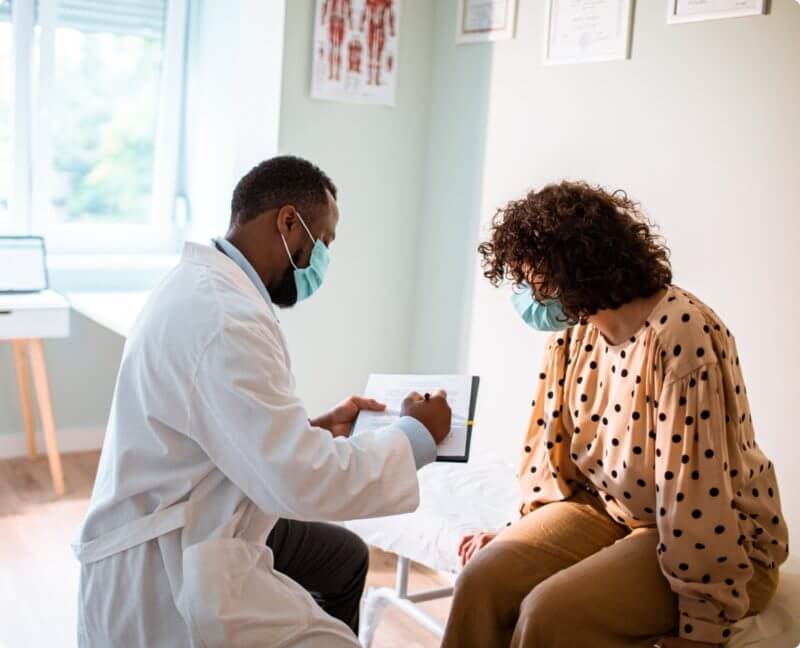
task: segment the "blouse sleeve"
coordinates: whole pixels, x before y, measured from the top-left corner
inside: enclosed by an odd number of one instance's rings
[[[532,412],[521,457],[519,479],[521,498],[520,514],[525,515],[541,505],[566,499],[573,493],[578,482],[578,472],[569,454],[570,438],[564,424],[564,383],[568,345],[565,333],[559,333],[551,337],[547,345],[541,371],[538,376]]]
[[[722,643],[731,635],[730,623],[742,618],[748,609],[747,583],[754,573],[740,535],[737,511],[733,507],[733,489],[728,471],[728,450],[722,378],[718,365],[711,364],[700,367],[680,380],[665,383],[658,403],[659,409],[656,442],[656,474],[660,565],[678,599],[680,617],[679,628],[681,637],[699,642]]]

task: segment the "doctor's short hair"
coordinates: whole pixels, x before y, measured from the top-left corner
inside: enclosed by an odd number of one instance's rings
[[[241,178],[234,190],[231,205],[231,224],[249,221],[264,212],[290,205],[294,206],[301,212],[310,207],[323,206],[327,204],[326,189],[336,199],[337,188],[329,177],[318,167],[307,160],[293,156],[278,156],[261,162]]]
[[[537,296],[559,298],[567,318],[576,321],[583,320],[601,310],[617,308],[635,299],[651,296],[672,281],[669,250],[654,224],[645,217],[637,203],[621,190],[611,191],[583,182],[562,181],[531,192],[497,211],[492,222],[490,238],[478,247],[485,276],[495,286],[507,279],[519,284],[537,277],[544,281],[537,288]]]

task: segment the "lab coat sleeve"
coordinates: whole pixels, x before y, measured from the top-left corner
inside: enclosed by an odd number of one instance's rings
[[[192,391],[187,403],[190,434],[219,469],[265,512],[299,520],[343,520],[410,512],[418,507],[419,495],[415,462],[410,443],[402,429],[395,425],[351,438],[333,438],[329,431],[310,425],[306,410],[294,391],[294,382],[283,347],[269,325],[227,324],[209,343],[198,363]]]

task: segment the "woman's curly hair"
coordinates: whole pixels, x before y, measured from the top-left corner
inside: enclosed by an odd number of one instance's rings
[[[495,287],[507,278],[516,283],[531,282],[535,276],[543,281],[536,289],[537,296],[558,298],[567,317],[574,321],[583,320],[603,309],[614,309],[637,298],[650,296],[673,280],[668,250],[661,236],[654,232],[655,226],[644,217],[637,204],[623,191],[610,192],[583,182],[564,181],[527,194],[524,198],[510,202],[496,213],[492,221],[491,238],[479,246],[485,276]]]

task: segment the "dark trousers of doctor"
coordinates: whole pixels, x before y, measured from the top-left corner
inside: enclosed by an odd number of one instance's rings
[[[280,519],[270,533],[266,543],[273,552],[275,569],[284,574],[306,589],[325,612],[347,624],[357,636],[359,620],[359,606],[365,583],[369,564],[368,547],[357,535],[341,526],[330,524]]]

